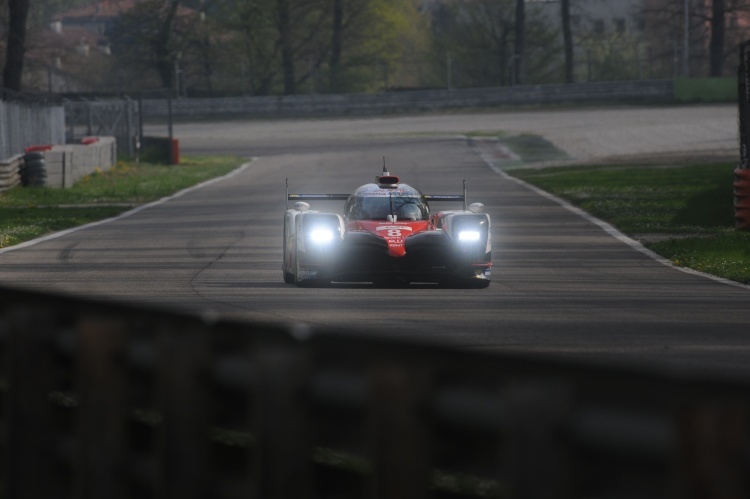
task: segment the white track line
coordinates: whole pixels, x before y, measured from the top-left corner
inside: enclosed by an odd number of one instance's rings
[[[499,167],[495,165],[491,158],[484,153],[476,146],[472,146],[474,150],[489,167],[504,178],[512,181],[552,201],[601,228],[610,235],[615,238],[656,261],[664,265],[688,274],[704,277],[714,281],[740,288],[750,290],[750,286],[688,268],[674,265],[671,261],[650,250],[637,241],[622,233],[612,225],[591,215],[583,210],[552,194],[522,180],[509,175]]]
[[[256,158],[252,158],[251,161],[243,164],[238,168],[223,176],[211,179],[150,203],[145,204],[123,213],[117,216],[93,222],[80,226],[53,233],[42,237],[21,243],[17,245],[0,249],[0,254],[26,248],[73,233],[97,226],[116,221],[129,217],[144,210],[157,206],[212,184],[232,177],[246,170],[249,166]]]

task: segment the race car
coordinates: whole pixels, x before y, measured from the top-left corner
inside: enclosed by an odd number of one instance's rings
[[[467,209],[465,180],[462,195],[425,195],[415,188],[400,182],[399,177],[390,174],[385,167],[376,182],[363,185],[350,194],[290,194],[287,181],[287,208],[284,218],[284,245],[282,269],[284,282],[301,286],[325,286],[335,282],[373,283],[379,285],[422,283],[436,283],[444,286],[484,288],[490,284],[491,270],[491,242],[490,219],[481,203],[472,203]],[[343,215],[311,210],[308,201],[344,201]],[[463,210],[450,210],[431,213],[428,202],[463,202]]]

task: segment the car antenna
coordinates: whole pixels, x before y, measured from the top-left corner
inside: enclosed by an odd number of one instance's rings
[[[383,170],[382,175],[384,176],[388,176],[391,174],[387,171],[386,164],[386,159],[384,155],[383,157]]]

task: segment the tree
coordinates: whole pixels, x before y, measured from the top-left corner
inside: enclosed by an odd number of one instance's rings
[[[558,69],[558,65],[550,64],[558,55],[557,31],[548,24],[538,9],[530,4],[519,11],[518,0],[450,0],[436,6],[433,16],[433,28],[436,46],[436,60],[444,60],[447,52],[455,62],[453,66],[454,80],[457,86],[491,86],[513,84],[513,76],[520,76],[522,67],[524,81],[544,82],[549,80]]]
[[[344,92],[376,90],[401,77],[402,57],[420,43],[415,33],[424,28],[418,17],[418,11],[411,0],[224,0],[222,18],[231,33],[233,52],[247,69],[242,76],[251,81],[251,92],[257,94],[282,93],[287,95],[304,92]]]
[[[329,74],[329,88],[332,93],[338,93],[340,90],[340,69],[343,44],[343,32],[344,28],[343,17],[343,0],[333,0],[332,13],[332,23],[331,52]]]
[[[723,69],[726,15],[725,0],[713,0],[712,5],[710,21],[710,42],[709,46],[710,56],[710,65],[709,76],[716,77],[722,76]]]
[[[296,93],[296,86],[294,57],[294,53],[291,29],[290,9],[289,0],[276,0],[278,38],[278,42],[281,48],[282,69],[283,73],[284,91],[284,95],[292,95]]]
[[[145,0],[138,3],[129,11],[122,14],[110,35],[114,53],[122,63],[128,66],[134,71],[154,71],[158,77],[163,89],[179,89],[179,81],[181,57],[188,46],[192,35],[197,31],[195,27],[200,18],[197,11],[184,7],[181,0]]]
[[[26,30],[26,25],[28,17],[30,4],[29,0],[8,0],[8,30],[5,63],[3,73],[3,88],[17,92],[21,91],[25,52]]]
[[[516,0],[515,31],[514,56],[514,71],[512,84],[518,83],[522,83],[522,73],[524,52],[525,32],[525,0]]]
[[[234,2],[225,2],[223,6],[223,17],[234,39],[233,45],[239,49],[237,55],[248,68],[247,78],[252,80],[251,86],[254,93],[263,95],[272,92],[279,83],[283,94],[290,95],[298,92],[298,87],[319,72],[327,57],[330,41],[327,29],[327,21],[330,16],[330,0],[238,0]]]
[[[564,54],[564,79],[565,83],[574,83],[574,49],[570,15],[570,0],[561,0],[561,13]]]
[[[646,22],[644,37],[651,53],[652,63],[663,78],[684,73],[676,62],[688,66],[690,75],[722,76],[728,71],[733,71],[736,64],[736,46],[750,35],[750,28],[747,24],[747,20],[750,15],[750,0],[688,0],[686,4],[685,0],[652,0],[639,13]],[[687,52],[682,48],[687,35]],[[684,11],[687,4],[687,20]]]

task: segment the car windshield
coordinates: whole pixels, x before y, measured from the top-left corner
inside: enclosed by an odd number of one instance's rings
[[[429,209],[425,202],[419,197],[387,196],[355,196],[348,207],[346,215],[351,220],[386,220],[388,215],[392,214],[396,215],[398,220],[427,220],[429,217]]]

